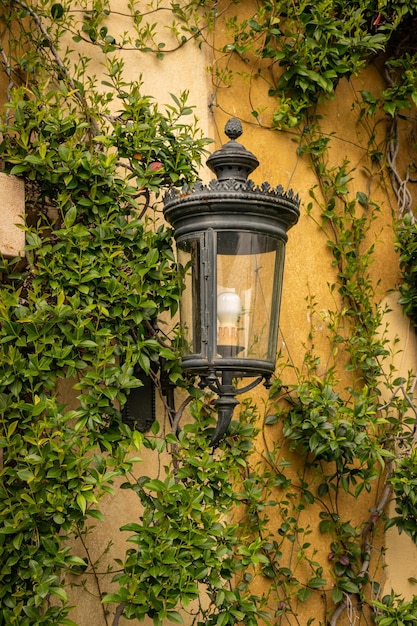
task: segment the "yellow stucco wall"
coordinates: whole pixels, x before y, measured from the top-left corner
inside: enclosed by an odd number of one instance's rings
[[[319,315],[311,315],[306,305],[306,298],[312,295],[319,304],[318,310],[324,315],[335,307],[328,286],[335,279],[330,264],[330,254],[321,231],[306,214],[306,206],[310,200],[309,189],[317,185],[317,179],[304,160],[297,158],[293,135],[289,132],[271,132],[268,128],[275,102],[267,97],[264,82],[251,79],[243,62],[236,57],[228,62],[228,68],[236,74],[232,86],[218,89],[213,83],[217,106],[212,109],[217,138],[228,117],[235,116],[245,121],[242,143],[257,155],[261,165],[251,177],[259,183],[266,179],[273,184],[281,183],[285,189],[292,187],[302,198],[300,222],[289,232],[280,321],[280,349],[299,365],[310,328],[315,329],[316,349],[322,350],[323,372],[330,356],[325,334],[325,324]],[[377,261],[370,269],[373,281],[380,281],[380,295],[395,289],[399,279],[398,259],[395,253],[392,226],[392,210],[395,214],[396,199],[382,188],[377,176],[372,177],[364,167],[366,139],[357,122],[357,114],[353,106],[354,95],[361,89],[384,88],[379,67],[370,67],[359,76],[339,84],[333,101],[319,106],[317,112],[323,116],[320,122],[322,130],[333,135],[329,145],[330,165],[340,165],[346,158],[355,169],[353,188],[357,191],[365,191],[374,202],[381,203],[383,210],[373,224],[368,241],[375,241]],[[411,579],[415,579],[417,571],[417,550],[409,538],[392,528],[385,537],[386,552],[383,560],[386,567],[380,577],[385,594],[392,590],[409,599],[415,594],[415,585]],[[383,321],[389,325],[387,337],[391,346],[399,339],[394,362],[399,376],[406,376],[417,369],[417,346],[416,333],[398,302],[399,295],[395,291],[382,301],[389,306],[389,312]],[[367,501],[361,500],[359,509],[348,511],[346,519],[356,523],[373,504],[372,494]],[[256,13],[255,3],[248,2],[238,7],[232,6],[224,19],[237,12],[241,18]],[[261,387],[251,393],[261,407],[267,396]],[[302,624],[312,615],[320,616],[319,602],[315,608],[309,605],[309,613],[303,613]],[[317,533],[314,539],[319,550],[328,550],[328,543]],[[220,26],[216,31],[216,45],[219,49],[226,38]],[[253,107],[262,110],[256,121],[249,115]],[[337,624],[352,624],[347,613]],[[382,123],[377,130],[383,136],[387,127]],[[222,63],[221,53],[215,59],[216,67]],[[391,503],[387,514],[393,515],[395,506]],[[278,426],[271,437],[279,437],[280,431]],[[387,373],[391,361],[386,360]],[[309,515],[313,518],[314,512],[309,508]],[[318,345],[322,331],[322,346]]]
[[[411,599],[416,592],[413,581],[416,577],[417,569],[417,548],[407,535],[403,534],[399,535],[396,529],[392,528],[385,535],[386,555],[386,565],[384,587],[388,593],[393,589],[407,599]],[[388,305],[390,311],[387,316],[390,326],[391,338],[400,337],[400,351],[394,355],[394,364],[398,372],[405,377],[409,371],[415,372],[417,368],[417,340],[415,331],[411,325],[409,320],[403,313],[401,306],[398,302],[399,295],[396,291],[387,295],[384,302]],[[393,501],[388,506],[388,514],[394,516],[396,511]]]
[[[293,188],[303,199],[299,224],[289,233],[280,326],[280,349],[300,364],[311,327],[315,328],[324,365],[330,357],[321,316],[312,316],[306,305],[306,298],[313,295],[323,315],[334,305],[328,286],[335,279],[324,234],[306,213],[306,204],[309,200],[309,189],[318,182],[304,160],[297,158],[293,134],[286,132],[272,132],[266,128],[273,103],[268,97],[261,82],[252,81],[249,93],[247,77],[237,77],[231,87],[217,89],[207,68],[222,63],[222,55],[205,46],[200,51],[196,44],[192,43],[161,61],[134,51],[124,53],[126,80],[143,77],[143,92],[151,94],[160,102],[169,102],[169,94],[188,89],[190,103],[194,105],[204,134],[215,137],[217,147],[225,141],[222,130],[228,117],[235,116],[243,121],[244,133],[240,141],[259,158],[260,165],[252,177],[258,184],[267,179],[271,184]],[[331,158],[335,165],[347,157],[356,168],[355,184],[357,191],[366,190],[376,202],[383,203],[385,210],[374,223],[370,238],[375,240],[378,260],[371,269],[373,276],[381,280],[380,290],[382,295],[395,287],[398,280],[398,263],[394,250],[391,223],[391,210],[384,190],[361,169],[363,150],[355,135],[355,115],[352,109],[352,91],[370,83],[379,84],[381,80],[379,72],[372,68],[350,83],[340,83],[335,100],[322,106],[324,131],[335,134],[331,142]],[[111,590],[106,568],[125,548],[124,537],[117,529],[139,514],[136,496],[130,492],[118,489],[116,484],[115,495],[106,499],[104,524],[98,522],[86,539],[89,556],[93,562],[106,553],[100,564],[101,586],[107,591]],[[414,592],[407,579],[416,573],[417,552],[409,540],[399,537],[393,529],[387,536],[386,574],[384,583],[388,591],[391,587],[408,596]],[[415,335],[393,295],[388,298],[392,311],[389,318],[391,338],[398,336],[403,351],[399,357],[398,366],[400,374],[417,368],[417,347]],[[75,607],[70,617],[81,626],[102,626],[104,612],[97,594],[97,584],[92,575],[82,587],[74,586],[70,592]],[[127,19],[116,15],[124,12],[126,0],[112,0],[112,29],[124,32]],[[145,450],[142,454],[144,472],[150,475],[158,471],[156,454]],[[250,11],[256,4],[249,0],[239,6],[231,4],[222,21],[236,11]],[[224,40],[223,23],[220,19],[212,36],[218,50]],[[69,404],[74,401],[70,380],[60,389],[62,400]],[[250,394],[261,408],[267,399],[267,392],[261,387]],[[328,550],[328,541],[317,532],[314,540],[317,550]],[[265,112],[256,120],[250,116],[253,101]],[[229,68],[239,73],[242,69],[241,62],[235,58]],[[280,435],[279,426],[268,431],[271,442]],[[352,520],[363,517],[363,510],[352,511]],[[362,501],[361,507],[372,506],[372,493],[367,501]],[[79,554],[85,556],[86,547],[79,544]],[[313,613],[320,608],[310,604],[308,610]],[[205,169],[201,176],[206,179],[211,177]],[[132,623],[122,619],[120,625]],[[307,623],[305,614],[300,623]],[[293,382],[288,371],[288,383]]]

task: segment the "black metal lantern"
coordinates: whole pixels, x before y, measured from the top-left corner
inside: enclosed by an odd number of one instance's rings
[[[291,190],[285,193],[282,186],[272,189],[268,183],[257,186],[247,178],[259,164],[257,158],[236,140],[243,132],[239,119],[230,119],[224,130],[230,141],[208,158],[207,164],[217,177],[206,186],[200,183],[191,188],[169,191],[164,200],[164,216],[174,229],[179,264],[184,268],[185,284],[180,305],[180,322],[183,341],[182,368],[187,373],[199,376],[203,387],[208,387],[219,395],[215,402],[218,412],[218,423],[211,441],[214,445],[225,435],[237,403],[236,394],[246,392],[263,380],[268,387],[275,365],[282,282],[287,231],[299,220],[299,199]],[[241,388],[236,385],[235,379],[254,379]]]

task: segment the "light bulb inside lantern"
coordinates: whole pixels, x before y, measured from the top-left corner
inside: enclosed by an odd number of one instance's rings
[[[234,292],[221,292],[217,298],[217,315],[219,323],[217,337],[217,348],[220,355],[224,357],[232,357],[237,355],[241,350],[238,345],[239,332],[238,331],[238,321],[242,311],[242,305],[239,295]]]
[[[217,298],[217,316],[221,327],[230,328],[235,328],[237,325],[239,317],[242,312],[242,306],[240,296],[234,292],[221,292]]]

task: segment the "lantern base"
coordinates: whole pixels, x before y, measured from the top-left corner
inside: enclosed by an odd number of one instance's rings
[[[243,388],[236,388],[233,384],[233,373],[229,372],[223,372],[221,382],[214,373],[201,381],[203,386],[207,386],[218,394],[218,397],[214,403],[218,413],[218,419],[216,427],[211,439],[211,443],[214,447],[222,440],[227,433],[232,419],[235,408],[239,403],[236,397],[237,394],[244,393],[252,389],[256,386],[265,378],[265,386],[267,386],[270,380],[270,375],[265,377],[261,376]]]
[[[239,403],[235,397],[236,390],[231,385],[231,390],[218,397],[214,403],[218,413],[218,418],[215,430],[211,439],[211,445],[216,446],[227,433],[235,408]]]
[[[238,356],[245,348],[244,346],[233,345],[223,344],[217,344],[217,353],[223,358],[234,358]]]

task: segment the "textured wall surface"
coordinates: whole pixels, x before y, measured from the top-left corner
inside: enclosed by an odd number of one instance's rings
[[[7,257],[19,256],[24,254],[25,237],[23,229],[18,227],[24,224],[23,218],[25,209],[24,188],[23,180],[0,172],[0,194],[1,210],[2,216],[0,222],[0,250],[1,254]]]
[[[324,316],[334,303],[327,285],[335,280],[326,238],[315,222],[305,213],[310,190],[318,181],[304,161],[298,158],[292,134],[287,132],[272,132],[267,127],[268,118],[274,105],[262,83],[254,81],[249,91],[241,60],[235,59],[229,68],[240,74],[230,86],[219,89],[206,70],[207,66],[221,65],[221,56],[205,45],[201,50],[191,43],[161,61],[134,51],[123,53],[127,80],[143,77],[143,92],[152,95],[161,103],[169,103],[169,94],[189,90],[189,103],[194,105],[203,133],[216,139],[215,149],[225,142],[223,128],[228,118],[236,116],[242,120],[244,131],[240,141],[259,158],[260,166],[251,177],[259,184],[265,180],[272,184],[294,189],[302,198],[300,223],[290,231],[287,249],[280,329],[280,348],[294,360],[299,361],[311,328],[315,329],[319,338],[322,330],[322,345],[316,346],[326,364],[329,355],[323,320],[320,316],[312,317],[306,305],[306,299],[313,294]],[[381,77],[376,69],[371,69],[350,83],[339,84],[334,100],[326,105],[323,127],[333,134],[329,158],[337,165],[346,157],[357,167],[356,190],[366,189],[376,202],[385,203],[385,194],[376,182],[369,181],[360,167],[362,148],[351,138],[355,119],[352,110],[352,85],[358,89],[370,84],[379,84]],[[106,522],[97,524],[86,538],[89,557],[93,562],[105,554],[100,565],[102,579],[107,582],[106,564],[112,563],[115,557],[126,549],[125,538],[117,529],[140,514],[134,493],[115,487],[115,496],[107,496],[105,512]],[[0,222],[0,251],[6,255],[22,254],[25,233],[16,227],[24,208],[24,185],[15,178],[0,173],[0,196],[2,204],[2,218]],[[391,207],[387,207],[373,224],[377,261],[370,270],[374,277],[381,280],[380,291],[386,293],[395,287],[399,278],[398,265],[393,244]],[[413,590],[407,579],[416,573],[417,553],[410,541],[391,530],[387,537],[387,566],[385,583],[387,591],[392,587],[407,595],[412,595]],[[417,344],[415,335],[398,304],[398,298],[393,294],[386,300],[391,309],[389,316],[389,332],[392,339],[398,336],[400,351],[397,364],[401,375],[417,368]],[[71,591],[74,608],[70,617],[81,626],[103,626],[103,610],[98,594],[96,582],[92,576],[82,587],[74,586]],[[217,23],[212,42],[218,51],[225,39],[221,22],[243,7],[232,5],[228,12]],[[150,476],[158,471],[156,454],[145,450],[142,455],[144,471]],[[60,390],[63,402],[72,405],[74,394],[71,381],[67,380]],[[260,407],[267,400],[267,392],[261,386],[250,394]],[[122,32],[126,29],[126,18],[114,14],[111,29]],[[112,0],[112,8],[121,15],[128,0]],[[250,114],[253,100],[264,113],[255,121]],[[324,541],[318,532],[314,540],[318,549],[326,550],[328,541]],[[212,178],[206,168],[202,173],[202,179]],[[84,558],[86,547],[79,544],[79,552]],[[103,582],[102,589],[111,592],[111,585]],[[352,520],[362,512],[352,510]],[[294,382],[289,371],[287,383]],[[119,625],[132,623],[122,619]],[[244,10],[254,3],[248,1]],[[97,60],[97,72],[101,68]]]

